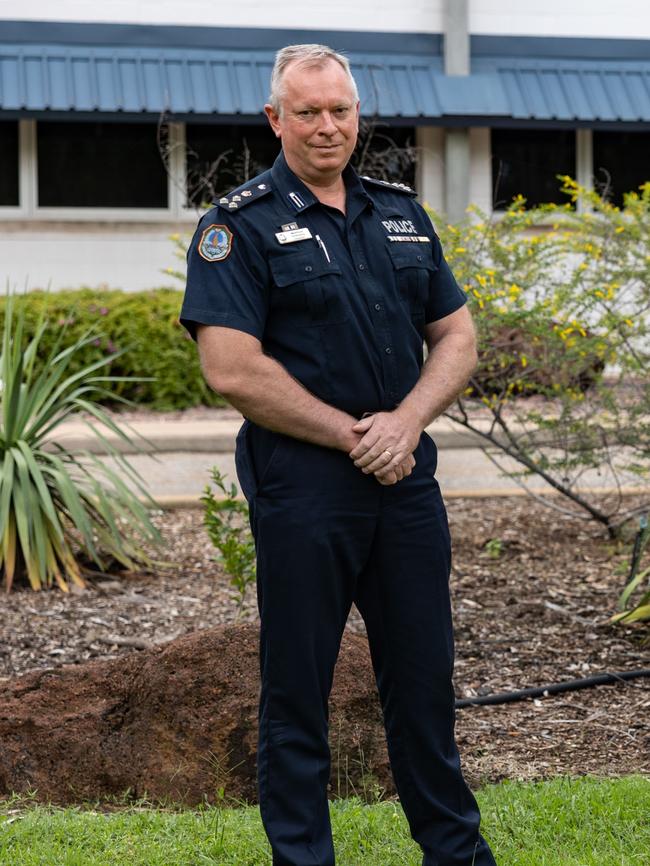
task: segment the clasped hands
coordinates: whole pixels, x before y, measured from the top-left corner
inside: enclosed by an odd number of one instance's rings
[[[413,453],[419,442],[421,430],[412,418],[407,418],[397,410],[390,412],[378,412],[363,418],[353,425],[352,431],[361,437],[357,444],[349,453],[350,458],[354,461],[354,465],[366,474],[373,474],[382,485],[394,484],[411,474],[415,464]]]

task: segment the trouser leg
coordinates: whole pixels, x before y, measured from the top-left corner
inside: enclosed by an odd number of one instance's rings
[[[423,866],[494,866],[494,858],[479,831],[480,814],[475,800],[463,778],[454,733],[454,695],[452,681],[454,650],[448,582],[450,563],[450,545],[445,511],[440,492],[427,463],[431,464],[433,443],[423,442],[416,453],[417,465],[414,474],[394,487],[385,488],[371,557],[357,586],[355,601],[366,623],[371,653],[383,709],[391,767],[400,798],[413,836],[424,851]]]
[[[258,783],[261,816],[272,848],[274,866],[334,866],[334,859],[327,793],[330,770],[328,735],[328,703],[341,637],[351,605],[356,579],[369,553],[376,515],[369,510],[366,492],[376,493],[372,483],[354,468],[347,457],[304,443],[283,439],[280,454],[274,454],[270,471],[265,471],[255,497],[253,522],[257,549],[257,586],[261,625],[260,648],[261,687],[259,716]],[[350,489],[349,477],[357,473],[357,486]]]

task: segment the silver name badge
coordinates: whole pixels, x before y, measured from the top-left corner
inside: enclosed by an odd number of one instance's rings
[[[430,238],[426,236],[406,235],[396,235],[392,236],[388,235],[388,240],[392,242],[411,242],[430,243]]]
[[[309,229],[305,227],[306,228],[299,228],[278,232],[275,236],[280,244],[286,244],[309,239],[313,237]]]

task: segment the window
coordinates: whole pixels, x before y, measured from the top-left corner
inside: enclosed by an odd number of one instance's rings
[[[187,206],[198,207],[223,195],[265,170],[271,167],[280,149],[280,145],[267,123],[257,126],[190,124],[186,125],[187,181]]]
[[[531,207],[543,203],[565,203],[569,199],[559,191],[561,184],[556,175],[576,176],[576,143],[574,130],[491,129],[493,209],[504,210],[516,195],[521,194],[527,199],[527,205]]]
[[[37,124],[38,180],[38,206],[66,207],[167,208],[167,177],[157,144],[157,127],[155,123],[48,122]]]
[[[0,121],[0,206],[19,206],[19,148],[18,121]]]
[[[650,132],[593,131],[593,170],[596,189],[618,207],[623,204],[623,193],[637,190],[642,183],[650,180]]]
[[[357,147],[351,161],[359,173],[385,180],[403,182],[413,187],[415,181],[416,156],[415,143],[415,131],[413,127],[391,127],[386,124],[361,119]]]
[[[280,144],[267,124],[251,126],[188,125],[186,129],[187,163],[187,206],[194,207],[218,198],[263,171],[271,167],[280,150]],[[391,181],[397,180],[410,184],[414,183],[415,168],[414,129],[410,127],[390,127],[380,124],[361,123],[359,143],[351,161],[359,172]]]

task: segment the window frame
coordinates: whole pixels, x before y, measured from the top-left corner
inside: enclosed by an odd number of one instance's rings
[[[185,206],[186,156],[186,124],[182,122],[169,123],[170,157],[167,178],[168,206],[164,208],[44,207],[38,204],[37,119],[19,119],[19,206],[0,206],[0,222],[16,221],[73,222],[149,223],[156,224],[175,223],[194,225],[204,210]],[[593,188],[593,131],[589,128],[573,128],[576,139],[576,158],[575,175],[579,183],[588,188]],[[490,208],[490,214],[496,219],[502,218],[503,211]],[[420,167],[415,170],[420,178],[426,167]]]
[[[581,151],[581,140],[579,133],[585,131],[590,133],[592,130],[583,130],[575,127],[571,129],[574,135],[574,147],[575,157],[572,172],[573,176],[580,182],[580,177],[592,177],[593,170],[590,164],[587,172],[584,162],[584,156],[588,154],[583,148]],[[494,199],[493,164],[492,133],[493,127],[490,127],[489,168],[490,173],[491,201],[489,212],[492,216],[498,219],[507,212],[507,206],[495,209],[493,205]],[[527,127],[509,126],[503,127],[497,127],[502,131],[505,129],[526,129]],[[591,156],[591,149],[587,152]]]
[[[593,190],[593,128],[575,127],[574,131],[576,138],[574,175],[577,182],[588,190]],[[491,217],[497,221],[504,218],[506,211],[493,209],[491,205],[488,212]],[[582,200],[578,200],[576,212],[580,213],[593,210]],[[550,225],[557,220],[554,216],[550,215],[546,221]],[[490,169],[492,155],[490,149]],[[544,225],[544,220],[539,225]]]
[[[30,184],[32,180],[32,166],[35,142],[33,138],[33,126],[29,126],[31,122],[18,119],[18,205],[0,205],[0,219],[4,218],[13,220],[17,218],[30,218],[33,211],[33,188]]]
[[[0,221],[26,221],[73,222],[158,223],[181,222],[196,223],[198,211],[183,207],[183,190],[185,179],[185,123],[169,123],[170,149],[170,161],[167,176],[167,190],[168,204],[166,208],[107,208],[40,206],[38,200],[37,119],[20,119],[19,124],[19,206],[0,206]]]
[[[622,130],[613,128],[609,129],[591,130],[589,131],[592,132],[591,151],[591,173],[590,177],[589,188],[593,190],[594,184],[595,173],[594,156],[593,132],[601,131],[604,132],[617,132],[621,133],[630,132],[635,133],[634,129],[627,128]],[[623,210],[623,204],[622,199],[624,194],[635,191],[638,192],[638,186],[632,189],[623,189],[621,192],[621,201],[616,206]],[[647,133],[650,131],[644,127],[641,131]]]

